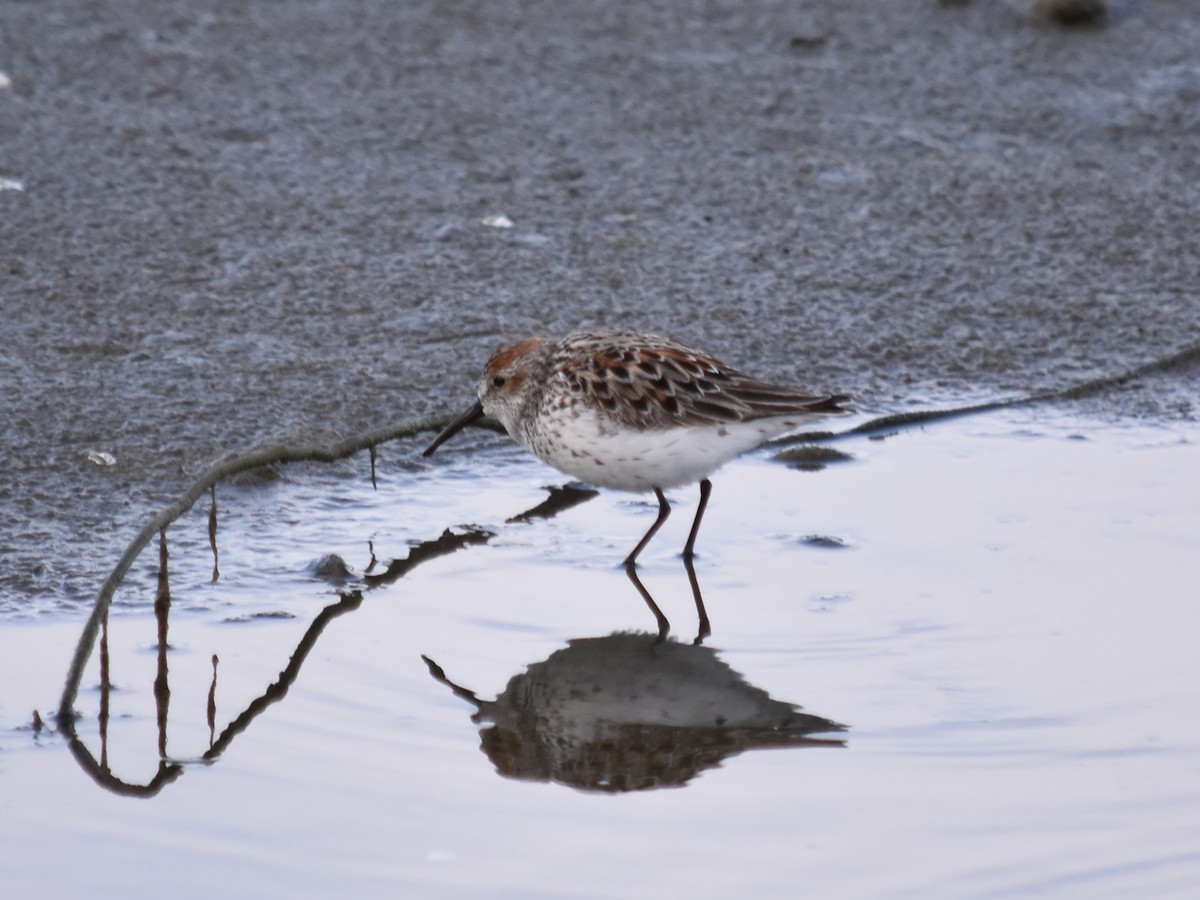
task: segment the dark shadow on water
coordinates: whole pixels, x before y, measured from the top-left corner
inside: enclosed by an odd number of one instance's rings
[[[611,793],[683,786],[702,771],[719,766],[725,759],[751,749],[845,746],[844,739],[811,737],[815,734],[845,732],[847,727],[829,719],[802,712],[797,705],[771,698],[765,691],[746,682],[710,648],[684,644],[649,633],[616,633],[606,637],[577,639],[512,679],[495,701],[480,700],[475,692],[452,682],[436,662],[423,656],[432,676],[477,708],[471,719],[481,726],[481,747],[503,777],[556,783],[584,790]]]
[[[599,495],[599,491],[576,482],[572,482],[562,486],[554,485],[547,486],[548,496],[546,500],[526,511],[506,519],[506,523],[525,523],[540,519],[549,519],[573,507],[589,500]]]

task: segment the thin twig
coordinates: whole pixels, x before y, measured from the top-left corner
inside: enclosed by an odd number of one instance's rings
[[[75,650],[59,705],[58,718],[59,728],[73,734],[75,717],[74,706],[84,668],[93,650],[101,624],[111,604],[113,596],[137,557],[154,536],[187,512],[202,495],[218,483],[239,473],[274,464],[308,461],[335,462],[374,445],[440,428],[451,419],[446,415],[434,415],[404,421],[395,426],[364,433],[330,445],[278,445],[228,457],[214,465],[190,486],[181,497],[147,521],[127,548],[100,589]]]

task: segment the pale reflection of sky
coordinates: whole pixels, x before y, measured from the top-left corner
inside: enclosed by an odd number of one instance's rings
[[[369,562],[368,539],[385,562],[449,525],[475,523],[498,531],[493,541],[425,564],[327,625],[286,696],[256,719],[213,765],[192,765],[151,800],[120,798],[96,788],[53,735],[26,729],[32,709],[53,710],[80,622],[8,623],[0,631],[0,831],[7,896],[41,895],[48,879],[65,895],[288,896],[731,897],[1187,896],[1200,878],[1199,666],[1194,642],[1200,631],[1200,431],[1193,427],[1121,427],[1041,413],[982,417],[840,447],[856,458],[816,474],[793,471],[754,456],[718,473],[696,564],[714,631],[707,645],[757,689],[849,726],[845,748],[748,749],[676,788],[610,796],[500,777],[482,751],[473,706],[430,677],[422,653],[485,701],[502,692],[510,679],[579,638],[653,628],[653,620],[617,565],[654,516],[642,499],[607,492],[548,521],[506,525],[504,519],[539,502],[555,475],[509,450],[457,455],[419,474],[403,472],[385,448],[378,493],[351,470],[304,470],[271,487],[219,492],[222,579],[212,586],[203,505],[173,528],[169,757],[195,760],[207,748],[211,655],[218,654],[217,732],[279,675],[315,614],[339,597],[304,571],[309,561],[335,551],[360,571]],[[156,771],[154,559],[146,555],[110,624],[113,690],[107,752],[113,774],[134,782]],[[696,627],[690,589],[678,555],[695,505],[693,489],[672,492],[677,511],[643,556],[642,577],[684,640]],[[80,696],[80,736],[97,755],[98,665],[94,656]],[[841,539],[840,550],[805,542],[814,535]]]

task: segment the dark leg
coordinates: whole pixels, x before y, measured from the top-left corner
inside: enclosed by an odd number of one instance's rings
[[[689,579],[697,611],[699,623],[698,632],[693,644],[698,645],[702,644],[703,640],[711,634],[711,628],[709,620],[704,604],[699,584],[691,557],[684,557],[684,563]]]
[[[636,574],[636,566],[631,560],[625,563],[625,572],[657,620],[658,634],[655,644],[660,643],[666,639],[670,628],[669,622]]]
[[[627,568],[634,566],[638,556],[669,516],[671,508],[662,490],[656,487],[654,490],[659,502],[659,513],[655,521],[634,549],[623,562]]]
[[[700,492],[700,498],[691,530],[683,552],[684,561],[689,561],[693,558],[695,542],[701,522],[711,491],[712,485],[710,480],[704,479],[699,482]]]

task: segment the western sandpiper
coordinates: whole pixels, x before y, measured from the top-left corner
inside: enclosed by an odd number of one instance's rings
[[[701,496],[683,555],[689,561],[712,486],[708,476],[735,456],[817,418],[848,413],[848,395],[816,394],[755,379],[703,353],[662,337],[630,330],[581,331],[557,342],[533,337],[496,351],[487,363],[478,387],[476,404],[449,424],[422,453],[427,457],[451,436],[485,414],[498,419],[510,436],[538,457],[566,474],[598,486],[637,492],[653,491],[660,505],[657,518],[624,562],[629,569],[671,512],[665,489],[698,482]]]

